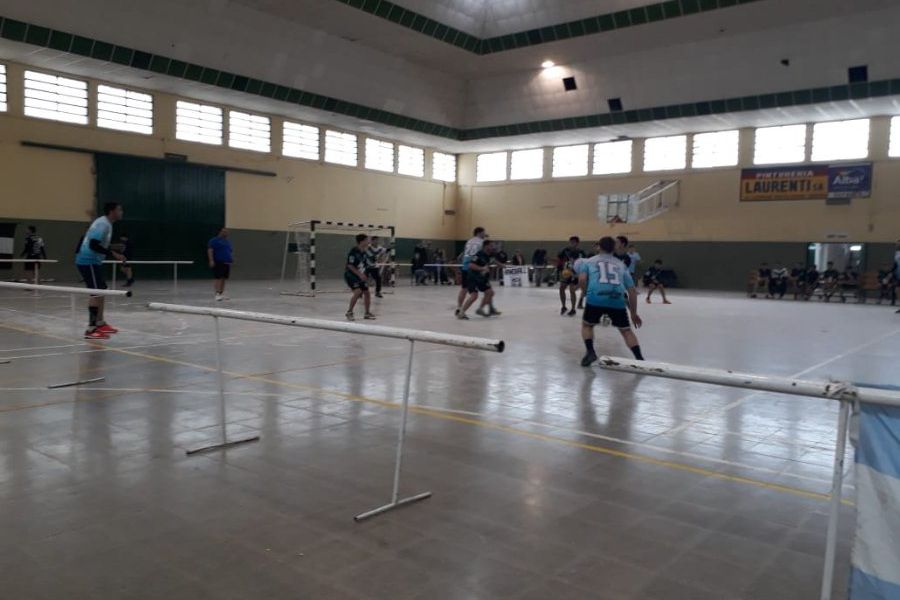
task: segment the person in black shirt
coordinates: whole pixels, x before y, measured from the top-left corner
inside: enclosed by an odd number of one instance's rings
[[[381,292],[383,283],[382,276],[382,262],[383,256],[386,252],[384,248],[380,245],[377,236],[372,236],[366,251],[366,256],[365,273],[367,277],[372,278],[375,282],[375,297],[379,298],[383,297]]]
[[[815,265],[811,265],[806,271],[806,279],[804,300],[808,301],[818,287],[819,286],[820,274]]]
[[[628,269],[629,272],[633,273],[631,268],[632,258],[629,253],[629,240],[626,236],[620,235],[615,238],[616,242],[615,249],[613,253],[613,256],[623,262]]]
[[[467,287],[468,297],[463,305],[457,313],[457,318],[461,320],[469,320],[466,312],[471,305],[477,300],[479,291],[483,293],[482,301],[476,313],[484,317],[496,316],[501,314],[493,305],[494,292],[490,283],[490,264],[495,250],[493,241],[485,239],[482,248],[470,261],[468,265]]]
[[[898,283],[894,271],[894,265],[887,263],[879,270],[877,276],[879,288],[879,295],[878,304],[882,304],[882,300],[891,299],[891,305],[896,305],[896,291]]]
[[[834,262],[827,262],[827,269],[822,274],[823,301],[830,302],[830,299],[838,288],[838,282],[841,274],[834,268]]]
[[[667,299],[664,286],[661,280],[663,262],[659,258],[645,272],[643,276],[643,283],[648,290],[646,300],[647,304],[652,303],[651,298],[652,294],[655,290],[659,290],[662,296],[664,304],[672,304]]]
[[[760,288],[766,290],[766,297],[770,299],[771,295],[769,292],[769,281],[771,277],[771,270],[766,262],[762,262],[758,270],[757,275],[756,287],[752,292],[750,298],[757,298],[757,292]]]
[[[807,271],[805,266],[801,263],[796,263],[790,273],[790,277],[793,283],[794,291],[794,300],[797,300],[805,295],[807,284]]]
[[[780,263],[776,263],[775,268],[771,271],[769,280],[768,295],[774,298],[777,294],[780,300],[783,298],[787,290],[788,280],[788,271]]]
[[[364,319],[369,320],[376,319],[370,310],[371,299],[365,271],[367,262],[366,251],[369,245],[369,236],[361,233],[356,236],[356,245],[349,251],[344,276],[345,281],[350,288],[352,292],[349,308],[346,314],[347,319],[351,321],[355,320],[354,309],[359,297],[363,296],[365,310]]]
[[[854,270],[852,266],[848,264],[839,278],[839,293],[841,302],[846,302],[846,294],[853,291],[858,288],[858,273]]]
[[[576,314],[577,292],[579,282],[579,278],[575,271],[575,261],[586,256],[584,252],[579,248],[580,240],[578,236],[572,236],[569,240],[569,245],[561,250],[558,256],[557,268],[559,283],[559,294],[562,306],[561,305],[560,315],[566,315],[573,316]],[[566,290],[568,289],[571,301],[571,309],[567,310],[566,299]]]
[[[123,262],[116,266],[126,277],[126,282],[123,287],[131,287],[134,282],[134,277],[133,268],[130,263],[133,257],[133,247],[128,236],[126,235],[120,235],[119,240],[120,252],[128,262]]]
[[[32,225],[27,227],[28,233],[25,239],[25,245],[20,257],[34,261],[47,259],[46,246],[42,237],[38,235],[36,227]],[[39,263],[35,262],[26,262],[24,265],[25,270],[33,272],[37,271],[39,274]]]

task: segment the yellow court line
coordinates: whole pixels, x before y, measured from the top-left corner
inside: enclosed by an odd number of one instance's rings
[[[409,410],[413,413],[519,435],[540,441],[557,443],[567,446],[616,457],[630,459],[671,469],[716,479],[734,482],[797,496],[824,501],[830,500],[832,495],[746,477],[723,473],[691,465],[651,457],[597,445],[529,431],[480,419],[465,417],[410,405]],[[377,399],[309,385],[281,381],[260,376],[223,370],[223,374],[238,379],[244,379],[278,385],[289,388],[319,392],[358,402],[373,404],[387,408],[397,409],[401,407],[400,403]],[[137,357],[152,361],[194,368],[209,372],[216,372],[216,368],[195,363],[128,350],[112,348],[104,348],[109,351]],[[56,336],[0,323],[0,327],[31,333],[50,338],[56,338]],[[843,498],[842,503],[849,506],[855,505],[850,501]]]

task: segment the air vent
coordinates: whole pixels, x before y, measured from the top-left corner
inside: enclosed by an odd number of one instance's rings
[[[850,84],[868,82],[868,70],[867,65],[863,65],[859,66],[855,66],[848,69],[848,79]]]
[[[620,98],[609,98],[608,101],[609,110],[612,112],[620,112],[623,110],[623,106],[622,102]]]
[[[577,85],[576,81],[574,77],[567,77],[562,79],[565,91],[573,91],[577,89]]]

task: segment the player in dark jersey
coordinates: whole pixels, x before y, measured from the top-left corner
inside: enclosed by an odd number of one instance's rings
[[[372,236],[369,244],[366,250],[366,258],[365,273],[367,277],[371,277],[375,282],[375,297],[382,298],[382,277],[383,259],[386,254],[386,250],[379,244],[377,236]]]
[[[658,290],[662,296],[664,304],[672,304],[667,299],[665,291],[665,287],[661,280],[662,271],[663,264],[662,260],[658,259],[647,270],[643,276],[643,282],[648,291],[646,302],[651,303],[651,297],[654,291]]]
[[[634,275],[634,271],[631,267],[632,263],[632,257],[629,252],[629,239],[623,235],[615,237],[615,249],[613,253],[613,256],[621,261],[625,264],[632,276]]]
[[[345,281],[352,291],[352,295],[346,316],[349,321],[355,320],[354,311],[355,306],[360,297],[363,297],[365,310],[364,319],[369,320],[376,319],[370,310],[371,298],[365,273],[367,262],[366,251],[369,245],[369,236],[361,233],[356,236],[356,245],[348,253],[344,277]]]
[[[773,298],[777,295],[779,299],[783,298],[787,290],[788,280],[789,275],[787,269],[780,263],[776,263],[774,269],[772,269],[769,280],[768,295]]]
[[[557,257],[557,268],[559,283],[559,293],[561,305],[560,315],[574,316],[576,314],[577,292],[579,285],[578,275],[575,271],[575,261],[585,257],[584,252],[579,248],[580,240],[578,236],[570,236],[569,245],[561,250]],[[566,308],[566,290],[570,291],[571,309]]]
[[[468,296],[464,303],[455,315],[461,320],[469,320],[466,312],[477,299],[479,292],[483,293],[481,304],[475,313],[481,316],[486,317],[495,316],[501,314],[493,305],[494,292],[490,282],[490,265],[496,248],[492,240],[486,239],[479,250],[470,259],[468,263],[468,273],[466,281]]]

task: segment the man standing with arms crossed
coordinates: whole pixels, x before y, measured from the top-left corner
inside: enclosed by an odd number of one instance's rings
[[[473,231],[473,236],[465,245],[461,261],[461,286],[458,295],[457,302],[456,315],[460,315],[464,300],[469,292],[467,277],[468,279],[469,264],[482,249],[486,235],[484,227],[476,227]]]
[[[625,264],[613,256],[616,241],[609,237],[603,237],[599,243],[599,254],[583,261],[579,265],[579,284],[587,290],[587,304],[583,315],[582,332],[586,353],[581,362],[582,367],[587,367],[598,359],[594,347],[594,327],[602,321],[610,323],[617,328],[636,359],[644,360],[638,340],[632,329],[629,313],[636,329],[643,324],[637,313],[637,295],[633,280]]]
[[[208,241],[207,254],[209,265],[213,272],[214,280],[215,298],[216,302],[230,299],[224,295],[226,281],[230,276],[231,266],[233,262],[233,251],[231,242],[227,239],[229,231],[223,226],[217,235]]]
[[[117,203],[111,202],[104,205],[104,215],[94,220],[81,241],[75,260],[76,266],[87,287],[91,289],[107,289],[103,271],[103,261],[110,257],[118,261],[125,261],[124,256],[110,249],[110,245],[114,223],[123,218],[123,208]],[[101,296],[91,296],[89,300],[89,325],[84,335],[85,339],[94,340],[108,340],[111,334],[119,333],[117,329],[106,323],[104,319],[105,298]]]
[[[383,256],[386,251],[379,243],[377,235],[370,238],[370,243],[366,251],[366,275],[375,281],[375,298],[382,298],[382,278]]]
[[[365,310],[364,319],[373,321],[376,317],[371,313],[370,308],[371,299],[365,272],[366,268],[366,252],[369,245],[369,238],[366,234],[360,233],[355,238],[356,244],[348,253],[344,277],[346,283],[351,290],[352,294],[346,317],[349,321],[355,320],[354,311],[355,306],[360,297],[363,297]]]

